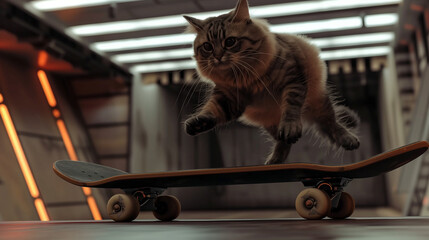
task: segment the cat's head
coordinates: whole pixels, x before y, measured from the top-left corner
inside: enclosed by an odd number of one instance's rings
[[[250,18],[247,0],[239,0],[235,9],[228,13],[216,17],[212,17],[202,20],[187,16],[183,16],[190,24],[188,30],[197,34],[194,44],[194,56],[197,62],[198,69],[201,74],[217,83],[234,80],[237,81],[238,78],[252,78],[257,77],[262,74],[263,70],[267,68],[267,62],[270,61],[274,51],[274,36],[268,31],[268,26],[264,20],[254,19]]]

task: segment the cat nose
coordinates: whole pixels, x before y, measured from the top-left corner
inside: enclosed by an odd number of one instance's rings
[[[219,52],[214,52],[213,56],[220,62],[221,62],[223,57],[224,53],[223,51],[217,51]]]

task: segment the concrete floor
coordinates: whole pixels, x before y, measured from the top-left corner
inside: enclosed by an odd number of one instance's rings
[[[244,239],[248,240],[275,239],[351,239],[356,240],[360,239],[419,240],[428,239],[429,233],[429,218],[419,217],[360,217],[360,215],[374,215],[381,214],[394,215],[399,214],[389,209],[370,209],[366,210],[358,210],[349,220],[326,220],[312,221],[288,217],[293,211],[282,212],[275,210],[239,211],[184,212],[177,221],[170,222],[161,222],[151,219],[139,219],[131,223],[116,223],[108,220],[102,221],[63,221],[41,222],[0,222],[0,239],[26,240],[59,239],[63,240],[76,239],[82,240],[86,239],[97,240],[120,239],[127,240],[136,239],[185,240],[202,239],[206,240],[231,239],[237,240]],[[149,218],[150,213],[142,213]],[[255,218],[247,218],[251,215]]]
[[[180,220],[172,222],[161,222],[146,220],[140,220],[130,223],[115,223],[110,221],[50,222],[6,222],[0,223],[0,239],[26,240],[59,239],[63,240],[76,239],[82,240],[87,239],[96,240],[121,239],[128,240],[135,239],[186,240],[201,239],[208,240],[229,239],[237,240],[244,239],[248,240],[257,239],[316,239],[320,240],[327,239],[351,239],[356,240],[361,239],[418,240],[428,239],[429,233],[429,218],[353,218],[353,219],[337,221],[331,220],[308,221],[300,219],[272,219],[224,220]]]
[[[301,218],[298,214],[295,209],[265,209],[263,210],[229,210],[195,211],[191,211],[189,210],[181,212],[178,220],[183,220],[188,219],[192,220],[205,219],[217,219],[228,220],[232,219],[236,220],[247,219],[258,219],[262,220],[273,219],[278,219]],[[383,207],[376,208],[360,208],[356,209],[351,217],[401,217],[402,213],[391,208]],[[141,220],[156,220],[151,212],[141,212],[137,219]]]

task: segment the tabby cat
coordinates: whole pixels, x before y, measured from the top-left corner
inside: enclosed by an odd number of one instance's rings
[[[327,73],[325,64],[320,58],[318,49],[310,43],[306,37],[287,34],[278,34],[270,32],[268,24],[265,20],[250,18],[247,0],[239,0],[235,9],[226,14],[202,20],[187,16],[183,16],[190,23],[188,30],[197,34],[194,43],[194,57],[197,63],[199,75],[214,82],[214,87],[208,99],[197,113],[185,121],[185,131],[190,135],[197,135],[234,120],[238,120],[246,124],[263,128],[276,140],[273,150],[265,164],[276,164],[285,162],[292,145],[301,137],[303,129],[303,123],[308,123],[316,128],[321,135],[325,136],[334,144],[348,150],[359,148],[359,140],[352,132],[357,126],[359,120],[356,114],[346,107],[333,104],[326,83]]]

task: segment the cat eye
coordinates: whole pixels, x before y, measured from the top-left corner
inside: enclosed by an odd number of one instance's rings
[[[204,50],[210,52],[214,49],[213,48],[211,44],[207,42],[206,41],[203,45]]]
[[[226,48],[234,46],[236,42],[236,38],[234,37],[230,37],[226,39],[225,42],[225,47],[228,47]]]

